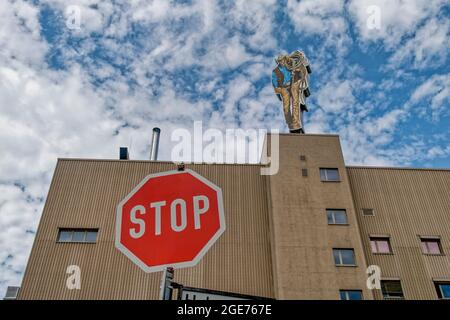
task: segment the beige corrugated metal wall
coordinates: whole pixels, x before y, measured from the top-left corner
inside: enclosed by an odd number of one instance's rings
[[[450,279],[450,202],[450,170],[400,169],[388,168],[347,167],[359,225],[368,264],[380,265],[383,278],[400,278],[406,299],[438,299],[432,279]],[[435,256],[422,254],[419,236],[440,236],[444,255]],[[369,235],[389,235],[393,254],[371,254]],[[375,216],[362,216],[361,208],[374,208]],[[382,296],[379,291],[375,291],[375,295],[379,300]]]
[[[19,299],[158,299],[161,272],[146,274],[114,247],[115,227],[115,211],[117,205],[147,174],[177,169],[172,162],[59,159],[19,295]],[[269,297],[274,297],[266,184],[266,177],[260,175],[260,165],[186,165],[222,188],[227,229],[198,265],[192,268],[176,270],[174,280],[185,285]],[[58,227],[83,228],[99,228],[98,242],[93,244],[56,243]],[[70,265],[77,265],[81,267],[82,290],[67,290],[66,285],[66,268]]]

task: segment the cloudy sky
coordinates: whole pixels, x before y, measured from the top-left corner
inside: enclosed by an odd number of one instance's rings
[[[294,0],[224,1],[206,0],[173,2],[164,0],[1,0],[0,8],[0,298],[8,285],[20,285],[21,280],[53,172],[57,157],[117,158],[119,146],[129,146],[132,159],[147,158],[149,135],[153,126],[162,128],[161,159],[169,159],[168,141],[173,130],[180,128],[192,129],[194,121],[203,121],[204,129],[251,128],[276,129],[287,132],[279,102],[273,93],[270,78],[275,56],[301,48],[309,58],[312,66],[310,112],[305,116],[307,133],[336,133],[340,134],[347,164],[394,166],[450,167],[450,66],[448,54],[450,45],[449,5],[447,0]]]

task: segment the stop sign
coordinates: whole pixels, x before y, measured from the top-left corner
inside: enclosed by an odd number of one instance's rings
[[[196,265],[208,250],[225,230],[225,222],[222,195],[221,189],[200,175],[191,170],[181,171],[171,171],[148,175],[117,205],[116,228],[116,236],[115,243],[117,248],[142,269],[147,272],[161,271],[168,267],[182,268]]]

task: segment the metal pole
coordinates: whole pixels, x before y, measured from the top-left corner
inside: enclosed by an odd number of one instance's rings
[[[172,300],[172,294],[173,290],[172,283],[174,276],[174,269],[170,267],[167,267],[163,272],[161,281],[160,290],[160,300]]]
[[[174,268],[168,267],[163,271],[162,275],[160,287],[160,300],[172,300],[172,294],[173,290],[172,283],[174,276]],[[160,128],[153,128],[153,132],[150,151],[150,161],[156,161],[158,156],[159,143],[160,133],[161,132]]]
[[[154,129],[153,127],[153,133],[150,151],[150,160],[155,161],[157,160],[159,145],[160,132],[161,132],[160,128],[155,127]]]
[[[172,300],[172,292],[173,290],[172,283],[174,276],[174,268],[168,267],[163,271],[161,280],[160,289],[160,300]],[[160,128],[153,128],[153,132],[150,150],[150,161],[156,161],[158,156],[159,143],[160,133],[161,132]]]

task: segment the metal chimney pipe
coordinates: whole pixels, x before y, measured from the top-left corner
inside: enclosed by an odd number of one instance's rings
[[[161,132],[160,128],[155,127],[154,129],[153,127],[153,132],[151,145],[150,152],[150,160],[155,161],[157,160],[159,145],[160,132]]]

